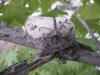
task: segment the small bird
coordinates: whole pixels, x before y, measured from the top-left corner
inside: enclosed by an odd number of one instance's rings
[[[29,16],[25,23],[25,25],[23,29],[25,33],[26,33],[30,36],[31,36],[33,40],[29,40],[32,41],[34,43],[38,51],[39,49],[40,53],[40,56],[45,57],[43,56],[52,55],[50,54],[54,55],[55,53],[56,52],[65,49],[63,48],[67,48],[73,45],[75,41],[75,35],[74,31],[75,29],[74,24],[69,20],[65,18],[67,17],[58,17],[54,18],[50,17],[34,16]]]

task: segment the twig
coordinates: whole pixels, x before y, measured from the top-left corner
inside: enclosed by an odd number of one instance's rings
[[[100,46],[99,42],[98,42],[96,37],[94,35],[92,31],[86,22],[81,18],[79,14],[77,15],[76,16],[83,26],[87,31],[87,33],[88,31],[90,35],[92,40],[94,43],[97,50],[100,51]]]

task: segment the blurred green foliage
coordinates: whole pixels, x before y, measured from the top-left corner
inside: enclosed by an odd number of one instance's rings
[[[68,61],[66,64],[62,64],[58,59],[55,59],[45,64],[33,71],[28,74],[31,75],[99,75],[99,73],[95,70],[95,66],[90,65],[77,62],[72,61]],[[13,46],[7,50],[4,54],[3,53],[1,58],[0,56],[0,68],[1,70],[7,67],[12,65],[13,64],[17,62],[25,59],[25,61],[26,59],[28,63],[30,63],[34,60],[37,55],[37,54],[36,50],[35,50],[28,48],[23,47],[16,45]]]
[[[42,10],[42,16],[55,16],[68,14],[66,13],[60,9],[56,8],[54,10],[50,10],[52,4],[57,1],[61,1],[62,3],[67,5],[68,3],[68,1],[64,0],[10,0],[10,3],[0,7],[0,13],[3,13],[3,16],[0,16],[0,21],[5,21],[7,22],[9,27],[21,27],[24,23],[27,17],[34,12],[40,7]],[[93,0],[96,2],[92,4],[87,5],[89,4],[86,3],[90,1],[88,0],[82,0],[83,4],[83,6],[76,11],[72,18],[72,20],[75,25],[76,30],[75,31],[77,38],[78,36],[77,40],[80,42],[90,46],[94,49],[95,49],[93,42],[91,40],[87,40],[85,37],[85,36],[87,32],[82,26],[80,22],[76,19],[75,15],[78,14],[80,14],[82,18],[86,21],[90,28],[95,32],[96,32],[100,33],[100,0]],[[95,67],[91,65],[79,63],[77,62],[69,61],[65,64],[58,63],[60,62],[56,59],[52,61],[47,63],[46,64],[31,72],[29,75],[100,75],[99,71],[95,70]],[[17,46],[16,45],[11,48],[10,48],[4,53],[0,57],[0,69],[2,69],[11,65],[17,62],[25,59],[30,63],[36,56],[37,52],[35,50],[28,48]],[[27,5],[29,5],[29,7],[24,7]]]
[[[9,49],[1,55],[0,58],[0,69],[10,66],[15,63],[22,60],[27,60],[29,64],[31,62],[32,62],[35,57],[36,57],[37,53],[37,51],[33,49],[28,48],[16,45],[12,46],[11,48],[7,48]]]
[[[14,26],[21,27],[25,22],[26,18],[40,7],[41,7],[42,11],[42,14],[45,15],[45,13],[48,17],[49,16],[49,12],[48,13],[49,9],[50,9],[52,4],[56,1],[58,0],[48,0],[48,3],[47,0],[39,0],[41,1],[37,0],[12,0],[9,2],[10,3],[0,7],[0,13],[3,13],[3,16],[0,16],[0,21],[6,21],[10,27],[16,27]],[[61,15],[65,14],[65,12],[59,9],[60,10],[56,9],[52,11],[50,11],[50,13],[52,13],[51,17],[52,15],[53,17],[55,13],[55,16],[58,16],[56,15],[61,13]],[[29,5],[29,7],[26,7],[26,5]]]

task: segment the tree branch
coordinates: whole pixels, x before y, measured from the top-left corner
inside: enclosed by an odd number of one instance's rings
[[[17,44],[28,47],[32,48],[36,49],[35,48],[34,44],[30,41],[27,39],[32,39],[21,30],[16,28],[14,28],[0,27],[0,39],[6,41]],[[4,26],[2,24],[4,23],[0,23],[0,26]]]
[[[100,54],[95,52],[87,51],[83,49],[83,50],[78,51],[76,54],[77,55],[79,55],[79,58],[74,61],[76,61],[84,63],[91,64],[96,66],[100,66]]]
[[[76,16],[79,21],[80,21],[83,26],[87,31],[87,33],[88,31],[90,35],[92,40],[94,43],[97,50],[100,51],[100,46],[99,42],[98,42],[96,37],[94,35],[92,31],[86,22],[81,18],[79,14],[77,15]]]
[[[50,56],[49,57],[41,59],[38,59],[34,62],[30,64],[29,64],[25,61],[23,61],[19,62],[12,66],[0,72],[0,75],[26,75],[33,70],[34,70],[39,67],[53,59],[55,57]],[[95,52],[89,51],[83,49],[79,50],[74,54],[74,56],[78,55],[79,57],[78,58],[73,60],[74,59],[68,59],[71,60],[75,61],[89,64],[96,65],[100,66],[100,60],[99,62],[100,58],[100,54],[98,54]],[[72,56],[68,54],[69,52],[67,52],[67,55],[69,55],[71,58]],[[68,49],[63,50],[65,51]],[[82,44],[81,45],[82,47]]]
[[[24,35],[26,34],[22,31],[18,29],[14,28],[9,28],[5,27],[7,28],[4,27],[2,28],[0,28],[0,39],[6,41],[18,44],[24,46],[28,47],[35,48],[35,44],[34,46],[33,43],[30,41],[28,41],[29,37],[30,36]],[[76,50],[76,53],[73,54],[76,56],[78,55],[79,57],[76,59],[68,59],[71,60],[76,61],[89,64],[96,65],[100,66],[100,54],[99,54],[95,52],[93,52],[93,51],[90,47],[83,44],[77,42],[78,46],[79,44],[80,50]],[[44,61],[39,63],[39,64],[36,65],[42,65],[51,60],[47,59],[47,60],[45,63]],[[31,70],[35,69],[40,66],[34,66],[35,64],[33,64],[30,66],[34,65],[32,66],[34,67],[30,67],[34,69],[29,69]],[[69,53],[67,53],[68,55],[72,57],[73,56],[69,55]],[[64,51],[67,51],[67,49],[64,49]]]

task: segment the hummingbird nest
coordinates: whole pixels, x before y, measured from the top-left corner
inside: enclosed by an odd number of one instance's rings
[[[66,19],[66,17],[59,17],[55,18],[47,17],[43,17],[39,16],[35,17],[34,16],[30,16],[27,20],[25,24],[25,28],[24,26],[23,28],[26,34],[27,34],[34,40],[29,40],[32,41],[37,49],[38,50],[40,50],[40,56],[45,56],[53,54],[56,52],[60,51],[73,45],[74,45],[75,41],[75,37],[74,30],[75,28],[73,24],[70,20]]]

